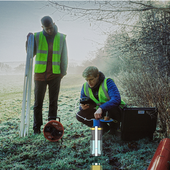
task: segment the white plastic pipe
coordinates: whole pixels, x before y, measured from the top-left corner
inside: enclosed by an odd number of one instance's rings
[[[98,126],[95,126],[95,156],[98,156]]]

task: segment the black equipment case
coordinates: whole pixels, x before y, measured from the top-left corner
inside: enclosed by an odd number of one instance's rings
[[[153,134],[156,129],[157,117],[158,112],[157,108],[153,107],[152,108],[136,107],[124,107],[123,112],[122,110],[122,115],[121,134],[121,139],[127,141],[136,140],[147,137],[152,140],[153,138]]]

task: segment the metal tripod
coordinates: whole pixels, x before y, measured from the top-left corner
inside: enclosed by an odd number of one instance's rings
[[[30,112],[31,94],[32,76],[33,57],[34,55],[34,36],[35,35],[31,34],[28,39],[27,50],[27,55],[25,71],[24,81],[23,94],[22,109],[21,116],[20,133],[20,137],[24,137],[29,134],[28,131],[29,133],[30,116]]]

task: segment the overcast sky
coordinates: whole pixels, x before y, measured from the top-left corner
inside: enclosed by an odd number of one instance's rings
[[[26,37],[29,32],[38,32],[42,30],[40,20],[43,16],[47,15],[51,16],[58,27],[59,32],[63,33],[67,35],[67,41],[69,62],[75,62],[80,63],[84,60],[88,59],[94,56],[93,53],[103,46],[107,36],[101,33],[102,29],[94,29],[93,24],[87,21],[78,20],[74,21],[71,18],[67,17],[61,20],[61,14],[59,13],[52,7],[47,6],[48,2],[46,1],[0,1],[0,62],[17,61],[25,61],[26,55],[25,49],[25,45]]]

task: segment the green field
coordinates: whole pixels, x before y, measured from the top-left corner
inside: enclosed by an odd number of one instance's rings
[[[22,138],[19,137],[20,118],[21,112],[23,84],[24,79],[24,75],[0,75],[0,147],[0,169],[3,170],[7,169],[12,170],[30,170],[28,169],[43,170],[89,170],[92,163],[100,163],[104,170],[143,170],[147,169],[160,140],[155,138],[151,141],[144,139],[138,141],[128,142],[123,141],[118,137],[107,134],[103,135],[103,149],[102,156],[96,157],[91,156],[90,151],[90,146],[91,130],[87,127],[76,120],[76,116],[77,108],[75,108],[75,104],[79,99],[81,87],[84,81],[80,75],[68,75],[62,80],[59,98],[58,115],[61,119],[61,122],[64,127],[63,143],[61,140],[55,142],[51,142],[45,139],[42,133],[39,135],[33,135],[32,124],[33,126],[33,105],[34,101],[33,86],[32,86],[30,126],[29,136]],[[48,94],[45,97],[43,108],[43,125],[41,131],[42,131],[44,126],[47,122],[48,108]]]

